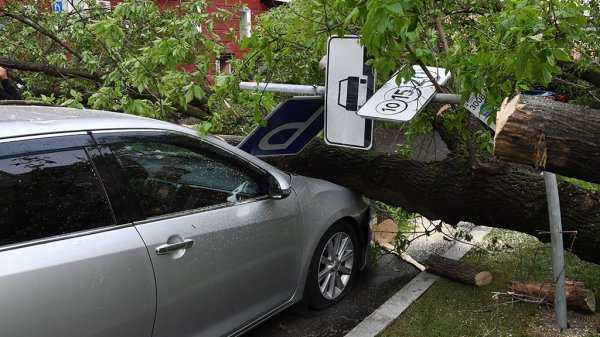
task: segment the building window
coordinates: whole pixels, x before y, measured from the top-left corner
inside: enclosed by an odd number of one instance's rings
[[[215,64],[215,70],[217,74],[232,74],[233,72],[230,61],[234,59],[236,55],[232,54],[222,54],[220,58],[216,59]]]
[[[240,22],[240,38],[246,37],[250,37],[251,35],[251,10],[246,8],[239,10]]]

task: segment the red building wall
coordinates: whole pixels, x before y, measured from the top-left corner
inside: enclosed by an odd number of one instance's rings
[[[240,4],[251,10],[251,22],[254,24],[256,16],[270,9],[260,0],[228,0],[213,0],[213,5],[209,6],[208,11],[211,12],[218,8],[226,9],[231,11]],[[225,22],[219,22],[214,25],[214,32],[218,34],[227,44],[227,53],[234,55],[237,59],[243,54],[238,45],[225,38],[232,26],[234,27],[236,36],[239,36],[240,22],[237,14],[232,20]],[[161,7],[165,8],[177,6],[180,2],[180,0],[155,0],[155,3]],[[111,4],[111,8],[124,1],[122,0],[109,0]]]

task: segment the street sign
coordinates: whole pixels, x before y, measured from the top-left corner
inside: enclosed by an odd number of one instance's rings
[[[265,126],[259,126],[248,135],[238,146],[242,150],[256,156],[292,155],[301,152],[308,143],[323,129],[324,123],[324,115],[323,98],[319,96],[314,97],[295,97],[280,104],[267,116],[267,122]]]
[[[399,122],[411,120],[416,114],[424,108],[435,95],[436,90],[432,83],[419,65],[414,65],[415,75],[408,81],[404,81],[398,86],[396,83],[396,76],[394,76],[379,89],[358,111],[358,115],[367,118]],[[450,73],[443,68],[431,67],[426,67],[439,85],[443,85],[450,77]]]
[[[62,0],[57,0],[52,3],[52,10],[55,12],[59,12],[59,13],[63,12],[63,4]]]
[[[476,116],[493,130],[495,131],[495,122],[492,120],[488,122],[489,117],[493,113],[494,109],[487,109],[485,104],[485,100],[486,96],[484,91],[478,94],[472,93],[468,101],[464,103],[464,107],[468,110],[474,115]]]
[[[364,64],[367,60],[365,47],[361,47],[358,36],[345,36],[343,37],[331,37],[328,42],[327,63],[327,72],[325,96],[325,140],[327,144],[360,149],[371,149],[373,142],[374,121],[356,115],[356,111],[366,102],[367,98],[374,93],[375,77],[370,66]]]

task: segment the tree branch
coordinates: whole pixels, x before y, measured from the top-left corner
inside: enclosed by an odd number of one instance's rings
[[[6,16],[14,19],[34,29],[40,33],[44,35],[53,40],[64,48],[71,53],[80,60],[84,59],[81,54],[72,48],[65,42],[56,36],[28,18],[24,16],[11,13],[4,9],[0,8],[0,13],[2,16]]]
[[[92,73],[84,70],[69,68],[54,67],[49,65],[45,65],[24,61],[19,61],[12,59],[0,57],[0,66],[8,68],[22,70],[26,71],[41,72],[54,77],[65,78],[79,78],[89,80],[96,82],[101,82],[103,74],[100,72],[96,72]]]
[[[416,60],[417,64],[418,64],[432,83],[438,92],[442,93],[445,92],[443,89],[436,80],[431,73],[427,68],[427,67],[421,60],[417,59]],[[409,43],[406,43],[406,48],[409,53],[413,55],[417,55],[416,54],[414,50],[410,45]]]
[[[587,69],[582,71],[577,68],[577,64],[574,62],[570,62],[560,61],[556,63],[565,71],[599,88],[600,88],[600,72],[591,69]]]

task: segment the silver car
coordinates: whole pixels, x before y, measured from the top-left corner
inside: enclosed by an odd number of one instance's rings
[[[157,337],[238,335],[285,308],[302,301],[318,309],[337,303],[350,289],[358,271],[366,263],[366,249],[370,236],[368,225],[368,206],[360,196],[343,187],[324,181],[286,173],[211,136],[201,137],[193,130],[164,122],[119,113],[52,107],[0,106],[0,336],[64,336]]]

